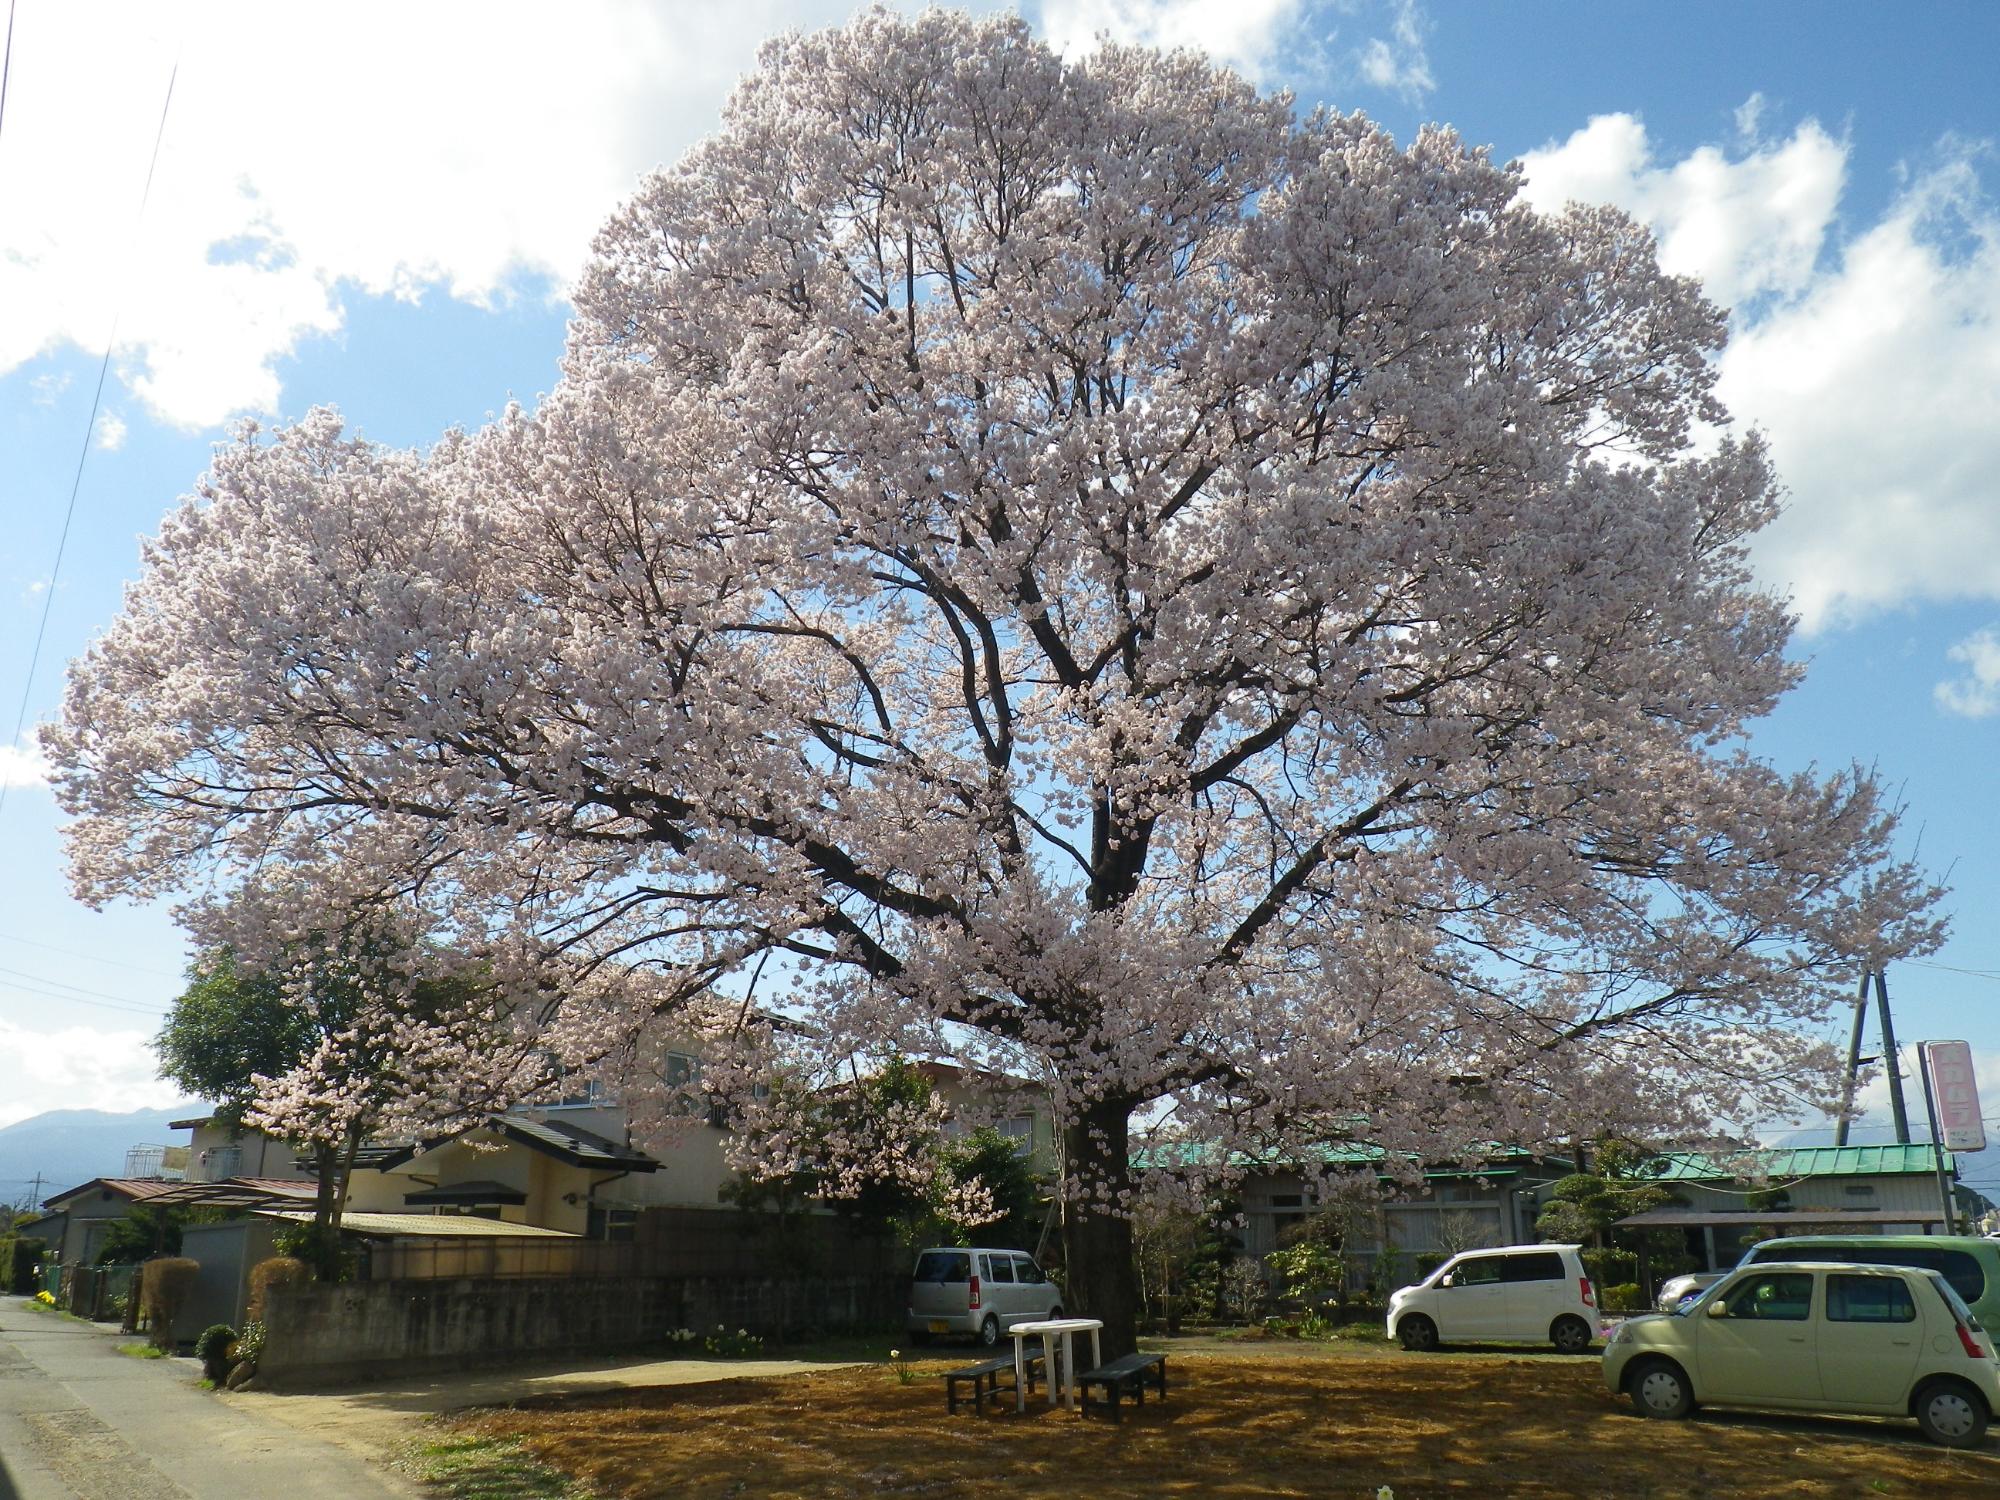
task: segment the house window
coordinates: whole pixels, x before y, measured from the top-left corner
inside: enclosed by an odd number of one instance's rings
[[[587,1233],[590,1239],[618,1242],[630,1242],[635,1239],[637,1210],[593,1206],[589,1211]]]
[[[1034,1146],[1034,1121],[1032,1115],[1013,1117],[999,1121],[996,1127],[999,1133],[1012,1141],[1016,1156],[1026,1157],[1032,1154]]]
[[[1283,1243],[1287,1232],[1304,1223],[1311,1217],[1312,1212],[1303,1193],[1272,1193],[1270,1197],[1274,1235]]]
[[[701,1071],[700,1060],[693,1055],[672,1050],[665,1054],[657,1074],[669,1097],[666,1102],[667,1112],[677,1116],[709,1115],[714,1124],[714,1113],[700,1096],[699,1088]]]

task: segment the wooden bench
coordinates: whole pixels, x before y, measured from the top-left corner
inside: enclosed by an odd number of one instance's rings
[[[1082,1411],[1087,1414],[1091,1406],[1091,1388],[1100,1385],[1106,1394],[1100,1404],[1107,1407],[1113,1420],[1119,1420],[1119,1401],[1122,1394],[1131,1393],[1136,1405],[1143,1405],[1146,1385],[1151,1382],[1163,1400],[1166,1394],[1166,1355],[1134,1352],[1077,1376],[1077,1383],[1081,1392]]]
[[[994,1357],[976,1364],[946,1373],[948,1414],[955,1414],[961,1398],[958,1387],[969,1382],[973,1389],[969,1398],[975,1409],[987,1398],[999,1400],[1003,1394],[1013,1394],[1016,1388],[1012,1382],[1003,1390],[999,1383],[1001,1374],[1013,1375],[1015,1363],[1012,1353]],[[1025,1355],[1024,1364],[1027,1393],[1033,1394],[1042,1355],[1032,1353]]]

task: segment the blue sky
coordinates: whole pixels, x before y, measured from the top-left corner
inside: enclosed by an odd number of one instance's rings
[[[844,19],[846,3],[344,6],[337,13],[231,4],[151,7],[20,0],[0,154],[0,774],[12,782],[0,811],[0,1124],[51,1107],[135,1108],[168,1101],[143,1044],[178,989],[184,949],[164,909],[89,911],[67,897],[53,802],[10,732],[25,693],[29,725],[56,710],[64,664],[112,619],[144,536],[190,484],[235,415],[283,421],[330,401],[373,439],[414,446],[548,388],[564,331],[563,287],[582,263],[592,230],[643,171],[673,159],[708,127],[763,36]],[[1889,972],[1902,1039],[1966,1037],[1983,1060],[1991,1112],[2000,1116],[2000,838],[1993,765],[2000,692],[2000,105],[1990,82],[2000,11],[1978,6],[1378,3],[1374,0],[1045,0],[1024,12],[1058,46],[1086,48],[1095,34],[1200,47],[1303,102],[1366,111],[1402,138],[1436,120],[1527,164],[1532,197],[1614,200],[1653,224],[1671,268],[1699,275],[1735,312],[1721,386],[1735,411],[1768,431],[1793,503],[1757,551],[1762,576],[1797,602],[1808,682],[1755,737],[1754,748],[1782,765],[1872,763],[1903,792],[1912,846],[1952,887],[1953,938],[1939,956]],[[92,392],[114,322],[118,333],[99,420],[85,447]],[[137,213],[162,102],[178,64],[150,200]],[[81,451],[83,476],[60,574],[56,546]],[[2000,1180],[1999,1148],[1967,1164],[1990,1192]],[[31,686],[28,656],[46,602],[48,636]]]

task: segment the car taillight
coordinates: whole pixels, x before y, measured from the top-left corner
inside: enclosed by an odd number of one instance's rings
[[[1961,1345],[1968,1356],[1977,1359],[1986,1359],[1986,1351],[1981,1348],[1971,1329],[1964,1322],[1957,1322],[1955,1326]]]
[[[1582,1303],[1586,1306],[1594,1306],[1594,1295],[1592,1286],[1588,1276],[1581,1276],[1579,1280],[1579,1290]]]
[[[978,1310],[981,1306],[981,1285],[980,1278],[974,1274],[969,1280],[969,1297],[968,1310]]]

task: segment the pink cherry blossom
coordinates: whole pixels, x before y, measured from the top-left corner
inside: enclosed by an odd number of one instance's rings
[[[1894,853],[1895,817],[1865,770],[1783,776],[1742,751],[1745,730],[1793,684],[1787,611],[1750,581],[1744,545],[1780,503],[1762,441],[1732,434],[1712,392],[1722,318],[1615,210],[1529,211],[1516,173],[1437,128],[1400,147],[1363,117],[1299,110],[1192,56],[1113,47],[1065,63],[1013,19],[871,12],[844,29],[771,43],[709,140],[643,184],[600,233],[554,393],[422,455],[374,448],[324,409],[271,434],[246,427],[152,542],[122,617],[74,668],[62,721],[44,736],[68,810],[75,884],[91,900],[184,893],[198,929],[245,945],[311,928],[316,911],[380,906],[531,994],[542,1045],[575,1063],[640,1056],[647,1036],[700,1027],[715,1088],[769,1071],[800,1079],[896,1048],[1040,1081],[1063,1124],[1072,1299],[1130,1338],[1130,1153],[1145,1134],[1202,1142],[1213,1168],[1358,1139],[1405,1161],[1597,1135],[1712,1135],[1826,1093],[1834,1059],[1813,1033],[1862,957],[1935,943],[1934,890]],[[748,1148],[784,1160],[783,1087],[741,1104]],[[809,1024],[787,1033],[751,1021],[760,1006]]]

